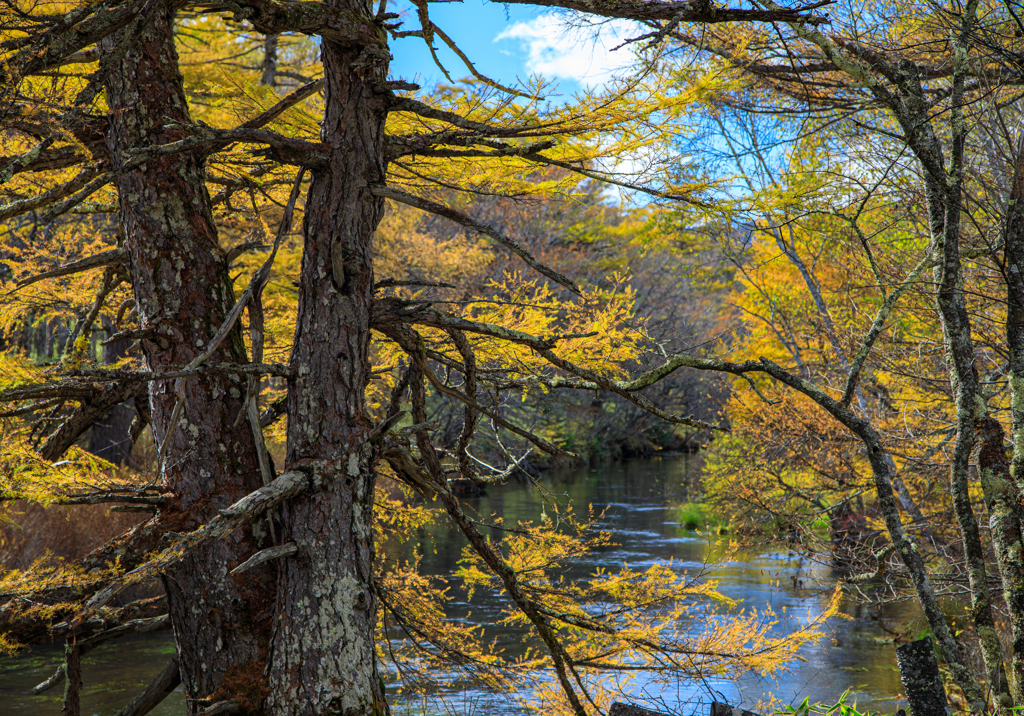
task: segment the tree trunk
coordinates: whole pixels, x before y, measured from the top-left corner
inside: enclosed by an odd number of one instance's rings
[[[80,697],[82,684],[81,675],[81,650],[77,644],[69,640],[65,645],[65,670],[66,680],[62,712],[63,716],[80,716]]]
[[[309,470],[321,491],[295,499],[283,508],[283,540],[296,542],[299,554],[281,564],[268,704],[275,714],[369,716],[387,711],[375,658],[376,599],[371,582],[373,555],[372,512],[376,449],[361,442],[370,426],[363,393],[369,380],[369,324],[373,287],[370,240],[383,212],[383,202],[372,195],[369,186],[385,181],[384,132],[388,105],[379,85],[386,79],[388,58],[383,32],[379,47],[349,48],[322,41],[325,81],[325,112],[321,140],[330,148],[330,167],[315,171],[306,204],[305,235],[297,325],[291,363],[296,374],[288,393],[288,468]],[[362,13],[372,22],[370,5],[359,0],[339,0]]]
[[[971,610],[995,700],[999,705],[1009,699],[1002,656],[995,633],[987,571],[978,523],[971,503],[969,485],[969,466],[976,439],[975,421],[984,417],[987,411],[983,394],[979,388],[960,254],[960,230],[963,212],[964,146],[966,131],[962,116],[963,66],[956,66],[950,127],[954,135],[947,157],[931,123],[929,105],[925,100],[918,67],[904,59],[899,67],[906,92],[903,96],[906,115],[903,121],[916,123],[907,129],[918,136],[915,152],[921,165],[928,211],[932,254],[936,261],[933,271],[936,305],[942,327],[943,343],[956,410],[956,431],[950,470],[950,486],[955,514],[964,545],[972,603]],[[940,640],[940,648],[956,679],[976,712],[985,708],[985,699],[972,675],[960,674],[952,654],[933,625],[933,631]]]
[[[1004,232],[1005,260],[1005,275],[1007,279],[1007,323],[1006,328],[1010,375],[1013,455],[1010,470],[1012,485],[1004,485],[1006,492],[1015,492],[1019,511],[1020,495],[1024,490],[1024,136],[1018,144],[1013,181],[1008,199]],[[1011,650],[1011,666],[1015,703],[1018,707],[1024,704],[1024,604],[1020,604],[1020,615],[1012,619],[1013,639]],[[1024,589],[1024,584],[1009,582],[1004,574],[1004,587],[1015,588],[1019,595]],[[1019,540],[1016,545],[1018,562],[1024,558]],[[1018,529],[1024,532],[1024,524],[1018,523]]]
[[[901,645],[896,648],[897,662],[906,697],[910,707],[911,716],[950,716],[951,712],[947,700],[931,639],[927,638]]]
[[[147,334],[141,345],[149,370],[160,371],[188,364],[215,334],[235,300],[223,252],[219,248],[206,187],[202,159],[186,152],[158,157],[116,179],[120,209],[140,325]],[[186,559],[165,576],[172,623],[180,656],[180,669],[190,715],[202,709],[203,698],[247,690],[250,712],[258,712],[273,607],[270,601],[275,586],[268,566],[232,578],[228,571],[265,545],[254,527],[241,530]],[[162,519],[173,532],[187,532],[205,523],[242,496],[263,486],[252,433],[231,427],[243,406],[246,381],[238,376],[218,372],[184,382],[185,402],[176,428],[168,425],[176,400],[173,382],[154,382],[149,389],[154,439],[166,448],[161,480],[177,501],[165,510]],[[104,40],[100,49],[111,65],[104,80],[111,117],[107,142],[115,167],[124,163],[130,152],[181,140],[185,132],[165,127],[168,123],[191,124],[174,45],[171,10],[159,3],[134,32],[131,25]],[[210,360],[221,364],[246,362],[240,331],[236,329]]]
[[[127,401],[114,406],[100,421],[93,424],[89,438],[88,451],[116,465],[128,465],[133,447],[133,442],[130,436],[130,430],[135,414],[135,410],[131,403]],[[128,338],[104,345],[103,356],[104,364],[112,364],[119,360],[128,356],[131,342]],[[103,319],[103,326],[105,333],[108,337],[115,332],[113,324],[108,317]]]
[[[1024,553],[1022,553],[1021,496],[1010,474],[1010,468],[1004,449],[1004,431],[1000,422],[990,416],[977,421],[977,431],[979,438],[977,461],[981,485],[989,518],[992,540],[1003,584],[1003,594],[1012,634],[1010,663],[1011,667],[1011,692],[1012,702],[999,705],[1007,707],[1024,703]],[[987,637],[994,642],[993,649],[1000,646],[992,624],[992,634],[978,633],[981,638]]]
[[[264,40],[264,58],[261,64],[261,84],[267,85],[272,87],[276,85],[276,78],[278,55],[278,35],[267,35]]]

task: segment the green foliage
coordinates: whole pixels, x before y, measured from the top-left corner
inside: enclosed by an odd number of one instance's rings
[[[723,528],[723,524],[713,507],[705,502],[686,502],[672,509],[676,521],[686,529],[691,531],[709,529],[720,532]]]
[[[819,702],[812,705],[806,697],[798,706],[786,706],[773,712],[775,716],[884,716],[878,712],[858,710],[856,702],[848,703],[850,689],[846,689],[833,704],[828,704]]]

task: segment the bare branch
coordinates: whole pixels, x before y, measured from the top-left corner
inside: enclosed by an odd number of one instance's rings
[[[435,24],[431,23],[433,30],[458,57],[462,60],[464,64],[473,76],[485,84],[493,88],[506,93],[525,98],[538,100],[543,98],[513,88],[507,87],[480,73],[466,55],[448,35],[440,28]]]
[[[248,571],[266,562],[291,556],[298,552],[298,546],[293,541],[279,546],[273,547],[259,551],[240,565],[231,570],[230,574],[235,575]]]
[[[44,681],[32,688],[33,695],[38,695],[60,684],[64,680],[66,665],[62,663],[53,674]]]
[[[829,2],[819,2],[796,8],[785,8],[774,4],[770,10],[754,10],[722,8],[707,0],[699,1],[670,2],[625,0],[506,0],[511,4],[524,4],[569,9],[592,15],[641,21],[652,21],[689,22],[707,24],[730,22],[791,22],[811,25],[828,24],[829,18],[805,14],[824,6]]]
[[[172,546],[162,551],[152,559],[116,579],[89,599],[85,606],[85,613],[103,607],[117,595],[129,587],[155,577],[200,548],[226,536],[248,521],[288,499],[296,496],[310,488],[310,479],[305,473],[292,471],[283,473],[270,484],[245,496],[226,509],[206,525],[179,537]],[[78,618],[84,622],[85,614]]]
[[[322,89],[324,83],[323,79],[319,79],[300,87],[284,97],[271,108],[240,125],[237,129],[259,129],[272,121],[292,107]]]

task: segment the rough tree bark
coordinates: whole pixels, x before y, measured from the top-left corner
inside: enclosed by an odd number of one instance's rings
[[[978,445],[977,460],[979,475],[989,519],[992,540],[1003,584],[1003,593],[1012,636],[1010,660],[1011,670],[1012,703],[1024,704],[1024,553],[1022,546],[1020,494],[1010,475],[1010,466],[1004,451],[1004,431],[1002,425],[992,416],[977,420]],[[990,637],[999,646],[994,630]]]
[[[218,244],[201,159],[188,152],[158,157],[117,179],[120,209],[140,325],[147,332],[141,348],[150,371],[166,370],[188,364],[215,334],[235,301],[227,265]],[[252,672],[261,678],[269,642],[274,584],[269,566],[232,578],[228,571],[266,544],[250,530],[238,530],[229,538],[205,548],[169,572],[165,578],[172,622],[180,656],[180,669],[190,715],[202,709],[204,698],[216,697],[219,689],[233,693]],[[173,431],[169,423],[176,399],[173,383],[153,383],[150,390],[153,435],[166,452],[161,478],[177,502],[166,509],[163,518],[175,533],[191,530],[209,521],[222,509],[263,484],[252,434],[232,427],[243,405],[245,382],[240,376],[214,374],[185,382],[181,417]],[[171,7],[159,2],[143,21],[115,33],[102,42],[101,49],[111,64],[104,81],[111,115],[107,143],[115,168],[129,159],[132,151],[180,140],[184,131],[166,127],[168,123],[191,124],[174,45]],[[211,358],[219,363],[246,362],[240,334],[237,329]]]
[[[330,166],[314,172],[306,206],[298,318],[291,363],[295,376],[288,392],[288,468],[308,470],[321,490],[312,496],[296,498],[282,510],[284,541],[295,541],[299,554],[281,563],[268,703],[275,714],[308,715],[334,713],[356,716],[387,712],[377,668],[373,640],[377,602],[371,583],[373,555],[372,508],[375,475],[373,447],[362,441],[370,427],[363,395],[369,379],[370,316],[373,288],[371,237],[383,214],[383,201],[372,194],[369,186],[385,181],[385,125],[388,95],[383,90],[389,59],[383,30],[378,28],[380,44],[349,48],[323,40],[325,115],[320,136],[330,151]],[[335,0],[335,6],[363,15],[372,24],[372,8],[362,0]]]
[[[1011,189],[1008,200],[1004,233],[1004,274],[1007,284],[1007,318],[1006,329],[1010,374],[1013,455],[1010,470],[1011,482],[1004,486],[1005,491],[1016,493],[1010,498],[1015,502],[1018,521],[1018,538],[1016,543],[1004,544],[1003,548],[1007,556],[1016,550],[1017,580],[1007,580],[1004,575],[1004,587],[1015,588],[1017,595],[1024,594],[1024,585],[1020,579],[1022,548],[1019,534],[1024,531],[1020,513],[1020,497],[1024,483],[1024,136],[1018,146]],[[1011,617],[1013,636],[1011,663],[1017,705],[1024,705],[1024,613],[1024,604],[1019,604],[1017,615]],[[1006,594],[1009,603],[1013,594]],[[1001,537],[994,534],[994,540]]]
[[[931,638],[927,638],[901,645],[896,648],[898,668],[912,716],[948,716],[952,713],[948,703],[934,651]]]

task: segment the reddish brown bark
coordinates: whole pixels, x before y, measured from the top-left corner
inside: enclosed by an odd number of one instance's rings
[[[202,158],[183,153],[162,156],[117,179],[125,242],[141,327],[150,333],[141,345],[149,370],[163,370],[192,361],[217,331],[235,300],[223,253],[220,249],[204,181]],[[181,675],[191,714],[202,709],[201,699],[218,691],[227,677],[266,659],[274,585],[268,566],[233,578],[227,571],[266,544],[246,528],[181,563],[165,579],[174,631],[180,654]],[[170,431],[169,421],[176,397],[173,383],[153,383],[150,389],[153,434],[160,445],[169,439],[161,478],[178,502],[165,516],[179,533],[200,526],[234,501],[263,485],[251,431],[232,428],[243,404],[245,380],[237,375],[217,374],[184,383],[185,402],[177,428]],[[164,6],[153,11],[133,38],[124,37],[131,27],[105,39],[101,49],[115,57],[119,48],[124,52],[105,79],[111,116],[107,142],[115,167],[126,161],[133,149],[165,144],[183,138],[181,130],[167,128],[167,123],[191,123],[175,52],[170,11]],[[244,349],[236,331],[210,359],[217,362],[245,362]]]

